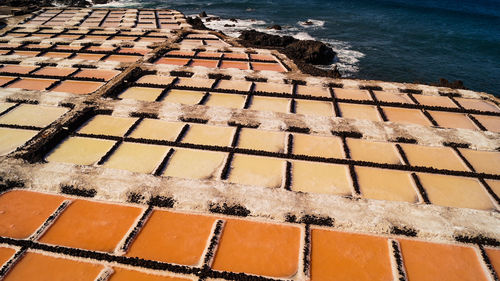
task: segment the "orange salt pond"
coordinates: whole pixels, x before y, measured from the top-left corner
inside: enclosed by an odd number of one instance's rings
[[[111,55],[105,59],[105,61],[109,61],[126,62],[134,62],[141,58],[140,56],[128,55]]]
[[[418,177],[430,200],[434,204],[444,206],[460,208],[468,208],[484,210],[490,210],[494,207],[485,189],[476,178],[472,178],[434,174],[418,173]]]
[[[0,236],[9,237],[20,239],[25,239],[35,233],[35,232],[64,201],[64,197],[35,192],[20,190],[15,190],[4,193],[0,197]]]
[[[489,102],[475,99],[455,98],[461,106],[462,105],[465,109],[476,110],[485,111],[496,112],[500,112],[500,108],[494,104]]]
[[[245,70],[249,69],[249,65],[248,62],[238,61],[233,61],[223,60],[220,65],[220,68],[223,69],[227,69],[234,68],[238,69]]]
[[[193,67],[198,66],[200,66],[210,68],[216,68],[218,63],[218,61],[216,60],[208,60],[198,59],[194,59],[189,66]]]
[[[58,92],[64,92],[76,94],[88,94],[93,92],[100,88],[100,87],[105,84],[101,82],[85,81],[78,81],[66,80],[61,82],[58,86],[54,87],[51,91]]]
[[[119,267],[113,267],[114,273],[110,276],[109,281],[132,281],[136,280],[145,281],[188,281],[191,279],[158,275],[131,270],[124,269]]]
[[[463,171],[468,171],[467,167],[459,157],[451,148],[447,147],[435,147],[419,145],[409,144],[401,144],[401,148],[402,147],[410,164],[416,166],[432,167],[440,169],[445,169]]]
[[[163,64],[178,65],[183,66],[187,64],[190,60],[191,59],[177,58],[171,58],[163,57],[165,58],[161,58],[155,62],[157,63],[155,64]]]
[[[500,174],[500,152],[496,151],[494,152],[466,149],[458,148],[461,153],[473,167],[477,172],[481,173]]]
[[[352,191],[352,186],[349,174],[348,167],[344,165],[322,163],[303,161],[293,161],[292,166],[292,184],[291,189],[295,191],[344,195],[351,195]]]
[[[197,266],[199,263],[210,236],[212,227],[215,221],[215,217],[177,213],[166,211],[155,210],[135,239],[131,245],[126,255],[130,257],[137,257],[172,263]]]
[[[489,131],[494,132],[500,133],[500,117],[496,116],[480,115],[471,115],[475,118]]]
[[[452,108],[457,108],[456,104],[449,98],[448,97],[438,96],[418,95],[413,95],[413,96],[421,105],[430,106],[436,106]]]
[[[214,270],[225,270],[235,272],[242,272],[267,276],[289,278],[296,273],[298,269],[298,256],[300,249],[300,232],[299,228],[293,226],[252,222],[247,220],[229,219],[225,224],[213,264]]]
[[[38,68],[39,67],[34,66],[30,66],[12,65],[4,65],[4,66],[0,68],[0,72],[11,73],[26,74]]]
[[[407,275],[409,280],[419,281],[430,280],[454,281],[458,280],[469,281],[485,281],[490,279],[485,276],[476,251],[471,247],[462,246],[447,244],[439,244],[405,239],[400,241],[400,245]]]
[[[416,186],[414,186],[410,173],[401,171],[366,167],[356,166],[355,170],[361,193],[364,198],[376,199],[379,200],[402,201],[413,203],[417,201]]]
[[[416,109],[412,109],[392,107],[382,107],[382,111],[383,110],[388,120],[389,121],[397,123],[410,124],[416,124],[426,126],[432,126],[431,122],[425,117],[421,110]]]
[[[106,55],[100,54],[82,53],[78,53],[77,55],[72,58],[73,59],[91,60],[93,60],[97,61],[101,59],[101,58],[105,56]]]
[[[46,243],[71,247],[106,252],[113,252],[115,248],[125,235],[134,222],[141,213],[141,209],[134,207],[88,201],[86,200],[74,200],[58,218],[55,222],[40,239],[41,243]]]
[[[255,156],[240,154],[235,154],[231,164],[231,168],[228,180],[229,182],[250,185],[262,186],[272,188],[279,188],[282,186],[285,167],[285,160],[268,157]]]
[[[0,76],[0,86],[2,86],[11,81],[17,78],[15,77],[10,77],[4,76]]]
[[[57,76],[63,77],[68,76],[75,72],[78,69],[74,68],[54,67],[45,67],[41,69],[33,73],[37,75]]]
[[[29,90],[45,90],[55,82],[58,80],[49,79],[29,78],[19,78],[21,79],[9,85],[8,88],[19,88]]]
[[[293,148],[292,153],[298,155],[303,155],[319,157],[330,158],[344,158],[344,153],[341,139],[338,137],[329,137],[317,136],[306,134],[293,134]]]
[[[2,266],[15,254],[16,250],[12,248],[0,247],[0,266]]]
[[[350,153],[351,159],[356,160],[362,161],[366,161],[378,163],[397,164],[402,164],[399,154],[393,144],[384,142],[377,142],[360,139],[348,138],[346,140]]]
[[[311,280],[365,281],[380,280],[393,280],[389,255],[389,247],[387,239],[381,237],[317,229],[313,229],[311,235]]]
[[[437,111],[428,111],[429,113],[438,124],[439,126],[449,128],[455,128],[468,129],[477,130],[478,129],[474,123],[464,114],[460,113],[449,112]]]
[[[12,269],[7,274],[3,280],[10,281],[24,281],[28,280],[47,281],[63,281],[67,280],[78,281],[91,281],[96,279],[103,267],[104,266],[85,262],[50,256],[28,251]]]
[[[114,70],[93,69],[82,69],[77,73],[72,76],[77,77],[88,78],[92,78],[105,79],[103,80],[108,81],[110,80],[120,73],[122,72]]]
[[[60,52],[47,52],[42,55],[43,57],[56,58],[67,58],[72,55],[72,53]]]
[[[496,272],[500,272],[500,250],[492,248],[485,248],[485,250],[490,260],[491,264],[495,270]]]

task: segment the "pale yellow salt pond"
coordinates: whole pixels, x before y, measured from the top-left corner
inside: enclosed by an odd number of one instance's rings
[[[235,154],[231,164],[231,168],[228,180],[230,182],[235,183],[273,188],[279,188],[282,186],[285,168],[285,161],[280,159],[268,157],[255,156],[239,154]]]
[[[500,197],[500,180],[485,180],[486,182],[490,187],[495,194]]]
[[[291,100],[286,98],[280,98],[260,96],[253,96],[251,104],[249,108],[249,109],[253,110],[262,111],[269,111],[274,112],[289,113],[290,103]]]
[[[153,173],[155,170],[164,158],[170,147],[164,146],[146,144],[123,142],[118,148],[103,165],[102,167],[119,169],[142,173]]]
[[[137,83],[153,84],[158,85],[168,85],[172,83],[175,77],[166,76],[158,75],[146,75],[137,80]]]
[[[17,125],[26,126],[45,127],[52,123],[68,111],[68,109],[63,107],[59,107],[36,105],[26,104],[22,104],[0,117],[0,123],[2,124]]]
[[[461,171],[468,171],[467,167],[462,161],[459,157],[451,148],[447,147],[434,147],[410,144],[401,144],[401,145],[410,164],[414,166],[418,166],[431,167],[441,169],[445,169]]]
[[[54,162],[71,163],[81,165],[92,165],[96,163],[111,149],[115,142],[110,140],[106,140],[82,137],[69,137],[54,149],[46,158],[47,161]]]
[[[500,117],[498,116],[478,115],[473,115],[488,131],[500,133]]]
[[[223,167],[224,161],[227,155],[226,153],[201,150],[188,149],[176,148],[174,153],[169,161],[167,166],[163,174],[164,176],[168,176],[193,179],[208,179],[217,178],[221,168]]]
[[[328,88],[313,86],[311,86],[297,85],[296,92],[297,95],[305,95],[317,97],[326,97],[330,98],[331,96],[330,92],[329,92]]]
[[[453,108],[457,108],[457,107],[450,98],[442,96],[438,96],[418,95],[413,95],[416,100],[421,104],[427,106],[436,106]]]
[[[293,141],[293,154],[299,155],[303,155],[328,158],[344,158],[343,144],[340,138],[335,136],[329,137],[317,136],[305,134],[294,134]]]
[[[168,102],[192,105],[198,104],[204,95],[205,93],[203,92],[184,90],[173,89],[168,92],[166,97],[162,101]]]
[[[412,203],[417,201],[418,199],[416,192],[416,188],[411,177],[410,173],[402,171],[356,166],[355,170],[362,196],[366,198],[381,200],[398,201],[403,201]]]
[[[500,152],[495,152],[483,151],[468,149],[458,149],[467,160],[474,168],[477,172],[484,173],[496,174],[500,174]]]
[[[335,88],[334,91],[335,97],[339,99],[346,99],[362,101],[370,101],[372,100],[368,91],[367,90],[351,89]]]
[[[137,127],[129,136],[133,138],[139,138],[156,140],[175,141],[180,132],[185,124],[181,122],[169,122],[161,120],[151,119],[144,119]]]
[[[243,108],[246,100],[246,96],[242,95],[234,94],[232,94],[210,93],[210,95],[206,103],[204,104],[207,106],[214,106],[230,108]]]
[[[34,130],[29,130],[9,128],[0,128],[0,155],[5,155],[13,151],[25,143],[36,135],[39,132]]]
[[[223,146],[230,146],[235,132],[235,127],[229,127],[215,126],[200,124],[191,124],[188,131],[182,140],[183,143],[187,143],[204,145]]]
[[[251,82],[245,81],[224,80],[220,80],[216,87],[216,89],[232,90],[243,91],[249,91],[252,84]]]
[[[137,120],[137,118],[131,118],[117,117],[106,115],[96,115],[85,124],[79,129],[78,133],[87,134],[104,135],[123,137],[128,130]]]
[[[500,112],[500,108],[494,104],[490,102],[474,99],[459,98],[455,98],[459,103],[461,105],[466,109],[477,110],[495,112]]]
[[[292,182],[291,189],[296,191],[331,194],[344,195],[350,195],[352,192],[352,186],[348,168],[347,166],[343,165],[324,163],[320,163],[301,161],[292,161]]]
[[[469,208],[487,210],[494,208],[494,207],[484,188],[477,179],[471,178],[453,176],[432,174],[417,173],[420,181],[426,192],[431,203],[444,206],[460,208]]]
[[[296,113],[298,114],[311,115],[318,115],[327,117],[331,117],[334,116],[333,110],[333,106],[331,102],[321,101],[304,100],[296,99]]]
[[[394,145],[390,143],[381,142],[377,142],[360,139],[347,138],[346,140],[350,153],[351,159],[356,160],[362,161],[366,161],[378,163],[397,164],[401,164],[402,162],[396,149]]]
[[[289,84],[269,83],[259,82],[255,82],[255,86],[254,91],[259,92],[263,92],[276,93],[286,95],[291,95],[293,86]]]
[[[246,149],[261,150],[271,152],[284,152],[285,144],[285,132],[280,132],[268,131],[264,130],[247,128],[243,128],[240,133],[240,135],[237,147]]]
[[[182,77],[184,78],[179,78],[175,85],[180,86],[188,87],[203,88],[211,88],[211,87],[215,81],[216,80],[210,79],[209,79],[189,78]]]
[[[133,87],[129,88],[121,94],[120,93],[119,98],[126,99],[134,99],[144,101],[155,101],[160,94],[162,93],[163,89],[154,88],[142,87]]]
[[[375,106],[367,105],[356,104],[344,103],[338,103],[342,118],[360,119],[364,119],[374,121],[382,121],[378,112]]]
[[[8,103],[10,102],[5,103],[1,102],[0,105],[0,113],[1,113],[15,105],[15,103]]]

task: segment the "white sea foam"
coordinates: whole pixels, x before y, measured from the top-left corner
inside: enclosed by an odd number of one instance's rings
[[[312,36],[301,27],[293,26],[288,27],[284,26],[282,30],[267,29],[267,24],[264,20],[237,19],[237,22],[226,19],[214,20],[207,22],[205,17],[203,21],[208,28],[221,31],[230,36],[234,37],[238,37],[242,31],[253,29],[270,34],[283,36],[286,35],[302,40],[318,40],[328,45],[337,53],[337,57],[334,63],[330,65],[318,65],[317,68],[328,69],[333,69],[335,66],[339,70],[344,77],[348,77],[359,71],[359,60],[366,55],[358,51],[353,50],[351,45],[346,42],[333,39],[329,39],[315,38]],[[312,26],[321,27],[326,23],[323,21],[309,19],[313,24]],[[217,17],[214,15],[209,15],[209,17]],[[189,15],[193,17],[198,15]]]
[[[307,21],[300,21],[297,23],[303,27],[308,28],[319,27],[323,27],[325,23],[325,21],[312,19],[308,19]]]
[[[311,36],[311,35],[306,32],[300,32],[296,34],[291,35],[295,38],[301,40],[315,40],[315,38]]]
[[[333,68],[335,65],[344,77],[348,77],[359,71],[359,60],[366,55],[363,53],[352,49],[352,46],[346,42],[333,39],[326,39],[321,41],[330,46],[337,54],[337,59],[334,64],[333,64],[326,68]],[[325,68],[324,66],[320,68]]]
[[[108,7],[119,8],[140,8],[142,5],[140,1],[132,0],[121,0],[119,1],[114,1],[104,4],[97,4],[93,5],[93,7],[102,8]]]

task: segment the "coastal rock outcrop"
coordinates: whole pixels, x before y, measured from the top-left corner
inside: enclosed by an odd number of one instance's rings
[[[301,40],[294,38],[291,36],[283,36],[273,35],[253,30],[248,30],[241,33],[239,42],[246,47],[256,47],[276,49],[280,51],[292,59],[299,69],[303,72],[307,74],[318,76],[332,77],[337,78],[341,77],[340,72],[335,68],[331,70],[325,70],[314,67],[312,64],[328,65],[334,61],[336,54],[332,49],[325,44],[319,41],[309,40]]]

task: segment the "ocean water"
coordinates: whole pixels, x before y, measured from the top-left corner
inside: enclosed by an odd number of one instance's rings
[[[251,28],[281,35],[291,35],[297,38],[320,40],[330,45],[338,54],[338,59],[335,63],[345,77],[403,82],[435,83],[440,78],[451,80],[462,80],[467,88],[487,92],[500,96],[500,0],[324,0],[310,1],[288,0],[235,0],[171,0],[167,1],[149,0],[120,0],[104,6],[113,7],[165,7],[179,10],[187,15],[195,15],[204,10],[210,15],[219,16],[224,19],[237,18],[238,22],[235,27],[224,27],[224,24],[236,24],[227,20],[207,23],[209,27],[220,30],[229,35],[237,36],[240,30]],[[285,28],[281,31],[270,31],[265,28],[273,24],[279,24]],[[307,26],[302,23],[308,20],[313,22],[313,26]]]

